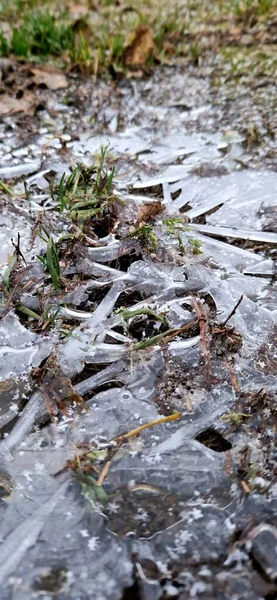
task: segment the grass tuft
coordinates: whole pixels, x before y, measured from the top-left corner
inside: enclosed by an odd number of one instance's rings
[[[99,154],[98,159],[92,167],[85,167],[81,164],[74,168],[70,176],[66,178],[65,173],[56,187],[52,186],[51,194],[54,201],[57,202],[60,212],[65,212],[82,230],[88,226],[89,230],[93,229],[95,234],[101,237],[107,234],[112,227],[115,219],[116,205],[120,202],[113,194],[113,189],[114,167],[108,169],[105,165],[107,157],[107,147],[102,147]]]
[[[67,21],[65,16],[60,19],[53,15],[47,10],[34,9],[33,12],[23,14],[22,18],[12,32],[12,36],[10,42],[6,39],[5,35],[1,32],[0,43],[0,51],[2,55],[13,54],[22,58],[27,58],[33,56],[45,57],[49,56],[60,57],[66,51],[72,50],[74,41],[74,35],[72,27]]]

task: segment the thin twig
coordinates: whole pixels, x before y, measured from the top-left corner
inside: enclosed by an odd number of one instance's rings
[[[212,376],[211,354],[210,351],[210,331],[209,327],[208,318],[205,305],[198,297],[193,302],[193,306],[196,313],[199,324],[200,332],[200,343],[204,359],[206,381],[208,390],[211,390]]]
[[[12,238],[11,240],[12,244],[14,247],[16,252],[17,258],[21,257],[27,268],[27,263],[22,252],[20,248],[20,234],[18,231],[17,238],[17,243],[14,242]]]
[[[242,487],[246,494],[249,494],[251,491],[251,489],[248,484],[245,480],[243,480],[240,482]]]
[[[44,384],[41,384],[41,389],[44,399],[49,415],[51,422],[54,422],[55,420],[56,415],[53,401],[51,400],[50,396],[47,391]]]
[[[97,483],[98,486],[102,486],[103,483],[109,471],[111,464],[111,460],[108,460],[104,465],[104,466],[101,472],[100,473],[96,483]]]
[[[51,143],[56,139],[58,139],[61,143],[62,141],[62,135],[60,135],[56,134],[56,135],[51,136],[46,142],[43,146],[41,152],[42,154],[45,153],[45,152],[47,148],[50,144]]]
[[[124,441],[138,435],[144,430],[149,428],[160,424],[177,420],[181,418],[182,417],[182,413],[178,412],[177,413],[157,419],[138,427],[134,429],[133,429],[126,434],[121,435],[113,439],[116,441]]]
[[[234,369],[232,365],[228,360],[224,360],[223,363],[227,370],[229,371],[231,379],[232,386],[234,390],[236,393],[239,392],[240,387],[240,383],[237,374]]]
[[[9,311],[10,310],[13,299],[13,298],[19,287],[23,278],[24,274],[24,271],[21,276],[17,282],[16,283],[7,300],[5,307],[4,313],[3,313],[1,318],[3,318]]]
[[[226,326],[227,323],[230,319],[235,313],[237,309],[241,303],[244,297],[244,294],[242,294],[234,307],[229,315],[226,319],[222,324],[223,327]]]
[[[188,323],[182,327],[177,329],[170,334],[165,337],[161,341],[162,345],[163,343],[167,343],[171,341],[176,337],[181,334],[187,331],[193,327],[195,324],[196,326],[197,321],[195,318]]]
[[[132,430],[127,433],[117,437],[112,440],[118,442],[116,447],[109,456],[108,460],[106,461],[97,481],[97,486],[102,486],[111,466],[112,459],[121,447],[123,443],[132,437],[139,435],[142,431],[153,426],[172,421],[176,420],[182,417],[182,413],[174,413],[172,415],[160,418],[153,421],[149,423],[147,423]]]

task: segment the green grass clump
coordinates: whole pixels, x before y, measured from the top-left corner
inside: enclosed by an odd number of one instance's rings
[[[247,20],[251,17],[255,16],[257,17],[265,15],[270,12],[273,8],[274,0],[231,0],[230,7],[235,16],[243,21]]]
[[[112,192],[114,173],[114,168],[108,170],[105,166],[105,162],[107,157],[107,147],[102,147],[98,159],[95,164],[90,167],[86,167],[79,165],[73,169],[72,173],[67,177],[63,175],[60,181],[56,186],[52,186],[51,194],[54,201],[58,203],[59,211],[65,213],[76,223],[81,227],[87,219],[98,226],[106,221],[106,224],[109,229],[109,221],[113,221],[113,216],[115,198]]]
[[[159,244],[158,239],[154,231],[154,227],[152,225],[144,223],[141,223],[136,229],[128,234],[128,237],[135,238],[141,240],[142,244],[146,246],[149,246],[149,249],[155,250],[158,248]]]
[[[19,27],[13,31],[10,48],[11,52],[17,56],[26,58],[31,55],[45,57],[51,55],[60,56],[64,51],[72,49],[74,37],[72,29],[66,22],[58,21],[55,16],[51,15],[48,11],[35,11],[27,18],[25,17]]]

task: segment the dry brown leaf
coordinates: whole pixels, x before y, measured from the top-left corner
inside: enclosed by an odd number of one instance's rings
[[[11,96],[7,94],[0,95],[0,115],[4,116],[11,115],[17,113],[22,112],[29,115],[34,113],[35,103],[35,97],[33,93],[29,92],[25,92],[24,96],[19,99]]]
[[[80,19],[88,14],[88,9],[87,5],[82,4],[77,2],[72,2],[74,3],[70,3],[69,7],[69,11],[72,18],[78,20],[76,19]]]
[[[132,41],[126,48],[123,56],[124,62],[126,66],[141,66],[145,65],[148,58],[152,55],[154,48],[153,31],[149,26],[145,25],[141,25],[136,28],[134,32]]]
[[[43,84],[49,89],[54,91],[58,89],[64,89],[68,87],[68,82],[67,77],[63,74],[59,72],[48,69],[44,69],[32,68],[31,71],[34,76],[34,80],[37,85]]]
[[[155,201],[147,203],[146,203],[140,206],[139,207],[137,213],[137,223],[146,222],[153,219],[154,218],[160,213],[165,210],[165,206],[163,205],[161,201]]]

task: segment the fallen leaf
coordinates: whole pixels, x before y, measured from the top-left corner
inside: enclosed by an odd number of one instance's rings
[[[161,201],[154,201],[152,202],[146,203],[140,206],[139,207],[137,213],[137,223],[139,224],[142,222],[146,222],[153,219],[154,218],[160,213],[165,210],[165,206],[163,205]]]
[[[9,72],[14,66],[15,64],[15,60],[2,57],[0,57],[0,70],[4,79],[5,79]]]
[[[153,32],[150,27],[145,25],[141,25],[136,28],[133,34],[131,43],[127,46],[124,52],[123,57],[124,62],[126,66],[143,66],[152,54],[154,49]]]
[[[49,70],[44,69],[32,68],[31,71],[34,76],[34,82],[38,85],[45,85],[49,89],[54,91],[58,89],[64,89],[68,87],[68,81],[66,76],[60,72]]]
[[[72,18],[75,20],[79,19],[87,15],[88,13],[88,7],[83,4],[77,2],[75,3],[70,3],[69,7],[69,11]]]
[[[19,112],[23,112],[29,115],[34,113],[35,103],[35,97],[33,93],[29,92],[25,92],[24,96],[19,99],[11,96],[7,94],[3,94],[0,98],[0,115],[11,115]]]

